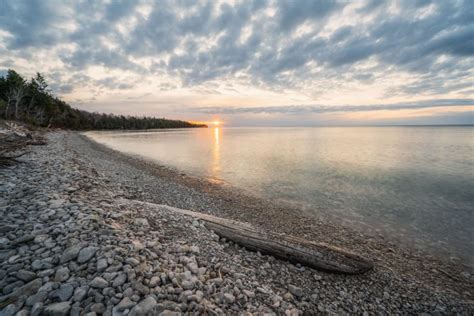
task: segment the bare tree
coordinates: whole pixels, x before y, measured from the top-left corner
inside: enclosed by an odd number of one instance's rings
[[[7,95],[7,103],[5,111],[5,118],[8,119],[9,110],[11,102],[12,102],[13,96],[12,89],[10,89],[9,93]]]
[[[13,96],[15,100],[15,119],[18,119],[18,111],[21,104],[23,98],[24,98],[26,90],[24,85],[20,86],[19,86],[12,89]]]

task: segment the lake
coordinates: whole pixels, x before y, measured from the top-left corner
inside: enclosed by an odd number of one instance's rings
[[[320,216],[328,216],[368,233],[383,234],[395,240],[472,262],[474,255],[473,233],[474,221],[474,127],[355,127],[237,128],[215,127],[217,128],[150,131],[87,132],[89,137],[116,150],[154,160],[160,164],[175,168],[195,176],[205,177],[212,181],[232,186],[273,201],[283,201]]]

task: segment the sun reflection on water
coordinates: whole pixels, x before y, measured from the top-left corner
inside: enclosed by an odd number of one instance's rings
[[[212,179],[217,182],[220,182],[220,175],[221,171],[220,160],[220,128],[218,127],[214,127],[214,139],[212,147],[212,169],[211,167],[212,175]]]

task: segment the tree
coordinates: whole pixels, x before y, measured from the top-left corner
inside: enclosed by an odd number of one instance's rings
[[[8,70],[6,77],[0,76],[0,117],[11,119],[11,111],[14,107],[14,119],[24,121],[34,125],[74,129],[136,129],[159,128],[188,127],[202,127],[206,125],[196,125],[188,122],[151,117],[145,117],[121,116],[110,114],[92,113],[72,108],[69,104],[52,95],[45,78],[40,73],[36,73],[36,75],[27,82],[23,77],[13,70]]]

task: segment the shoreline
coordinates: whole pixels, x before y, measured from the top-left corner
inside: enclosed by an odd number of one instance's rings
[[[42,226],[42,238],[34,237],[34,245],[13,246],[16,237],[14,229],[2,242],[2,270],[11,272],[0,276],[1,286],[15,293],[25,286],[13,266],[33,272],[46,295],[38,308],[58,308],[58,295],[72,287],[74,294],[79,288],[92,287],[77,301],[71,293],[64,301],[68,312],[114,313],[121,309],[135,311],[152,306],[153,314],[158,311],[226,313],[270,313],[295,315],[305,313],[412,313],[431,312],[472,314],[472,274],[461,265],[449,264],[372,236],[368,236],[322,219],[317,219],[219,185],[134,157],[114,151],[78,133],[62,131],[47,134],[48,146],[34,147],[17,167],[0,170],[1,174],[11,181],[1,188],[6,197],[1,204],[1,227],[17,223],[30,223],[23,229],[35,231]],[[265,229],[327,243],[360,253],[375,262],[375,270],[359,276],[342,276],[310,269],[248,251],[230,242],[219,240],[198,221],[176,215],[151,210],[132,200],[161,204],[246,222]],[[65,247],[85,243],[96,250],[94,255],[84,264],[62,263],[60,259]],[[27,301],[9,304],[6,308],[30,311],[34,305]],[[56,278],[57,272],[68,268],[68,279]],[[125,283],[113,287],[116,278],[125,276]],[[48,268],[39,267],[38,258],[41,263],[52,265]],[[119,249],[130,249],[122,254]],[[44,275],[48,269],[52,274]]]
[[[298,218],[301,218],[303,222],[308,221],[322,222],[326,225],[341,227],[342,226],[353,234],[363,234],[365,238],[382,238],[391,247],[406,248],[410,251],[417,252],[421,256],[426,256],[434,259],[449,265],[452,264],[464,266],[472,270],[474,267],[467,258],[457,258],[451,253],[440,251],[437,252],[425,249],[419,246],[410,245],[410,238],[402,238],[396,235],[386,234],[375,227],[371,227],[367,224],[355,223],[334,217],[330,214],[320,213],[317,214],[305,205],[299,203],[294,201],[289,201],[278,199],[276,203],[242,189],[231,185],[225,182],[194,174],[188,174],[174,167],[161,164],[159,162],[141,156],[118,151],[96,141],[84,133],[80,133],[80,137],[96,150],[115,157],[137,168],[145,171],[158,177],[163,177],[173,182],[198,190],[198,191],[236,204],[235,210],[244,203],[247,204],[244,208],[248,208],[248,204],[261,204],[268,208],[275,209],[280,212],[284,212],[287,218],[289,213]],[[234,219],[246,221],[250,215],[238,212],[224,214]],[[152,202],[156,201],[152,197],[147,199]],[[253,222],[253,224],[268,224],[266,223]],[[205,209],[200,211],[209,213],[209,210]],[[367,228],[372,229],[371,233],[366,231]],[[253,217],[248,220],[255,220]],[[430,247],[434,247],[430,243]]]
[[[164,178],[171,182],[191,188],[220,202],[221,208],[213,208],[209,209],[209,205],[195,205],[197,211],[240,221],[247,222],[265,229],[272,230],[338,246],[351,250],[356,250],[368,256],[375,261],[379,261],[391,268],[398,268],[397,264],[407,260],[419,261],[426,260],[426,271],[421,274],[431,275],[436,267],[457,273],[461,273],[467,269],[471,275],[474,267],[462,261],[452,262],[438,254],[431,253],[422,249],[411,247],[394,239],[389,239],[383,234],[367,234],[342,224],[342,222],[323,214],[317,215],[306,209],[300,208],[289,202],[278,201],[278,205],[240,189],[226,184],[217,183],[205,177],[186,174],[176,168],[162,165],[155,161],[142,157],[121,152],[106,146],[81,133],[80,138],[94,149],[153,176]],[[153,196],[144,196],[143,198],[152,203],[162,203],[163,201]],[[187,208],[176,201],[168,201],[173,206]],[[368,241],[375,243],[365,247],[360,245]],[[458,288],[459,282],[449,287],[454,289]],[[315,232],[315,228],[320,228],[321,232]],[[442,289],[446,283],[440,283]],[[260,214],[256,211],[265,210]],[[141,184],[134,182],[138,187]],[[441,273],[443,278],[447,276]],[[396,256],[401,255],[402,259]]]

